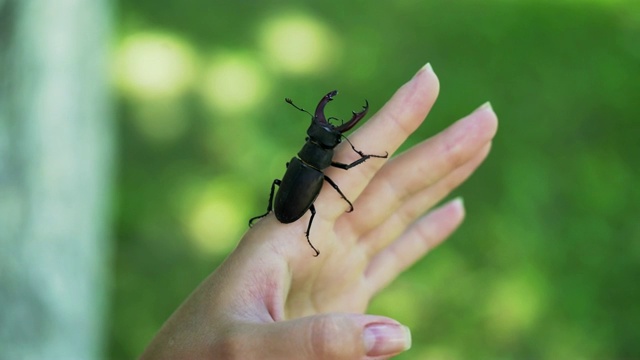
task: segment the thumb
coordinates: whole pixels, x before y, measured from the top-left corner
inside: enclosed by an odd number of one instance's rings
[[[261,325],[253,328],[250,348],[262,359],[272,358],[280,359],[362,359],[392,356],[409,349],[411,345],[411,337],[409,329],[396,321],[385,317],[369,315],[332,313]]]

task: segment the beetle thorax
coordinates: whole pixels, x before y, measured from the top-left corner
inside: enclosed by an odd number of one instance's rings
[[[306,164],[316,169],[321,171],[331,165],[334,152],[332,148],[324,148],[310,139],[308,139],[304,146],[298,153],[298,157]]]
[[[330,124],[323,126],[314,122],[310,126],[307,131],[308,136],[311,142],[313,142],[326,149],[332,149],[336,147],[341,141],[341,133],[338,131]]]

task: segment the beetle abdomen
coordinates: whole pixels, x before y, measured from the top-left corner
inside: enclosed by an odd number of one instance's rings
[[[278,220],[282,223],[291,223],[302,217],[315,201],[323,185],[324,177],[322,172],[304,163],[299,159],[294,157],[289,164],[276,195],[274,205],[274,212]]]

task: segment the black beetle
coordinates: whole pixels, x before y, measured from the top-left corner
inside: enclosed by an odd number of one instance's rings
[[[300,218],[310,209],[311,215],[305,235],[310,246],[315,252],[314,256],[318,256],[319,252],[312,244],[309,238],[309,233],[316,211],[313,205],[322,188],[323,181],[327,181],[341,196],[349,205],[348,213],[354,210],[352,204],[345,196],[336,183],[324,174],[323,170],[331,166],[346,170],[362,163],[371,157],[380,158],[388,158],[388,152],[383,155],[373,155],[365,154],[355,148],[343,134],[355,126],[366,114],[368,110],[368,104],[366,100],[362,111],[357,113],[354,110],[352,118],[339,126],[335,126],[328,121],[336,118],[326,118],[324,114],[324,107],[337,93],[337,89],[325,95],[318,104],[314,115],[294,104],[290,98],[284,100],[299,110],[312,116],[312,122],[307,131],[306,143],[297,155],[290,162],[286,164],[287,170],[282,180],[275,179],[272,184],[266,214],[249,219],[249,227],[256,220],[267,215],[273,210],[277,219],[284,224],[292,223]],[[333,162],[334,149],[341,141],[343,137],[348,141],[354,151],[359,154],[361,158],[349,164]],[[273,203],[275,185],[279,185],[279,190]]]

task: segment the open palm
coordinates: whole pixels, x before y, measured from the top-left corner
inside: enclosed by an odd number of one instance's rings
[[[488,103],[435,136],[390,159],[373,158],[347,171],[336,168],[327,169],[326,174],[336,182],[356,210],[347,214],[348,205],[326,182],[315,204],[317,213],[309,236],[321,254],[315,258],[304,236],[310,214],[291,224],[280,224],[272,214],[257,222],[245,235],[234,252],[191,296],[164,326],[145,353],[148,357],[257,358],[345,359],[374,358],[392,355],[405,349],[407,344],[394,337],[394,325],[399,335],[403,329],[394,319],[364,314],[371,298],[402,272],[451,234],[464,218],[463,201],[456,199],[428,212],[471,174],[487,156],[497,127],[497,118]],[[392,154],[423,121],[436,99],[439,87],[438,81],[430,66],[425,66],[409,82],[399,89],[389,102],[350,138],[355,147],[368,154]],[[335,162],[349,163],[359,158],[347,142],[336,148]]]

